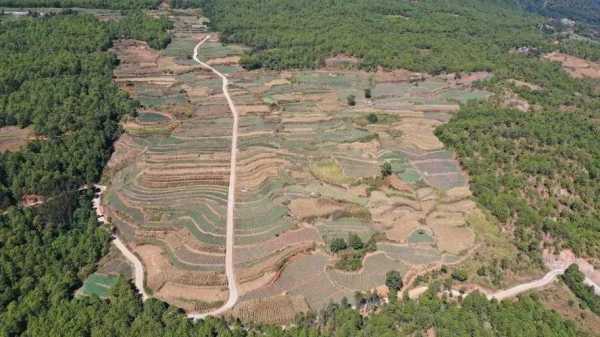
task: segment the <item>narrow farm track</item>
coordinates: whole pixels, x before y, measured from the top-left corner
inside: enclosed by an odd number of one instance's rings
[[[146,292],[144,286],[144,272],[143,265],[136,255],[121,241],[119,237],[115,235],[112,242],[115,246],[134,267],[134,284],[142,296],[144,301],[150,297]],[[98,220],[102,223],[107,223],[106,218],[102,206],[101,198],[107,187],[97,184],[93,187],[99,190],[99,191],[93,200],[93,205],[95,209]]]
[[[237,302],[239,294],[235,277],[233,259],[234,233],[234,217],[235,199],[236,177],[237,152],[239,115],[237,109],[230,96],[228,89],[228,80],[226,76],[211,66],[198,59],[198,49],[211,37],[208,35],[195,46],[193,53],[193,59],[202,66],[210,70],[222,79],[222,90],[227,102],[233,118],[230,166],[230,173],[228,191],[226,226],[226,243],[225,266],[229,292],[229,296],[227,302],[219,308],[213,311],[202,314],[191,314],[187,317],[194,319],[199,319],[208,316],[217,316],[222,314],[233,308]]]
[[[120,239],[120,238],[115,236],[113,243],[120,252],[133,264],[134,268],[134,282],[136,287],[140,292],[144,301],[150,297],[146,292],[144,288],[144,271],[143,266],[141,262],[127,247]]]

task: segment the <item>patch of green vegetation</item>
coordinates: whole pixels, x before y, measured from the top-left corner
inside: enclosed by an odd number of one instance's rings
[[[339,257],[335,265],[337,269],[348,271],[355,271],[361,269],[363,259],[368,252],[373,252],[377,250],[376,241],[376,236],[374,235],[365,243],[356,233],[349,233],[347,241],[342,238],[335,238],[330,243],[330,250]]]
[[[94,273],[87,278],[84,282],[83,286],[81,289],[81,294],[88,296],[95,295],[101,298],[105,298],[108,297],[109,292],[112,287],[118,282],[119,277],[117,276],[104,275],[96,273]]]
[[[596,295],[592,286],[589,286],[584,283],[585,276],[579,269],[578,265],[572,264],[565,272],[562,276],[562,279],[575,295],[578,298],[593,312],[597,315],[600,315],[600,296]]]
[[[409,243],[432,243],[435,241],[432,237],[427,231],[422,229],[419,229],[410,234],[410,235],[407,239],[408,244]]]
[[[310,165],[311,172],[319,179],[327,183],[335,185],[344,185],[349,184],[353,182],[352,178],[345,175],[342,169],[335,160],[323,160],[321,161],[315,162]]]

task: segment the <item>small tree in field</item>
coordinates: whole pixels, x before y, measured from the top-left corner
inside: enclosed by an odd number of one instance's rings
[[[395,270],[391,270],[386,273],[385,285],[388,287],[389,291],[388,300],[389,298],[390,303],[396,303],[397,299],[397,295],[398,291],[402,288],[403,284],[402,278],[399,272]]]
[[[372,98],[372,93],[370,88],[368,88],[364,90],[364,95],[366,99],[368,99]]]
[[[391,163],[386,161],[382,166],[381,170],[381,174],[384,178],[389,176],[393,173]]]
[[[386,273],[385,285],[391,290],[396,290],[396,291],[401,289],[403,285],[403,283],[401,275],[398,271],[394,270],[391,270]]]
[[[356,97],[353,95],[348,95],[347,98],[347,104],[350,106],[355,106],[356,104]]]
[[[374,113],[369,113],[367,117],[367,121],[371,124],[377,123],[378,122],[378,118],[376,114]]]
[[[349,239],[348,240],[350,247],[351,247],[355,250],[359,250],[363,249],[364,245],[361,239],[357,234],[353,233],[349,235]]]
[[[346,241],[342,238],[336,238],[330,242],[330,250],[334,253],[336,253],[347,248],[348,247]]]

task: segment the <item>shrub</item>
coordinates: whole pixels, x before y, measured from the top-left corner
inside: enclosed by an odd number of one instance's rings
[[[350,247],[351,247],[355,250],[359,250],[363,249],[364,245],[361,239],[357,234],[353,233],[349,235],[349,237],[348,242]]]
[[[333,240],[332,240],[330,244],[330,250],[334,253],[336,253],[342,250],[344,250],[348,247],[346,241],[342,238],[337,238]]]
[[[391,290],[398,290],[402,288],[403,284],[402,277],[400,273],[395,270],[391,270],[386,273],[385,285]]]
[[[376,123],[378,122],[378,118],[376,114],[372,113],[370,113],[367,117],[367,121],[372,124]]]
[[[356,97],[353,95],[348,95],[347,98],[347,104],[350,106],[355,106],[356,104]]]
[[[467,274],[464,270],[460,269],[456,269],[458,270],[453,271],[451,275],[452,275],[452,278],[458,281],[463,282],[467,280],[468,279],[468,275]]]
[[[386,161],[382,166],[381,171],[381,175],[384,177],[390,176],[393,172],[392,173],[392,168],[391,163],[390,163]]]

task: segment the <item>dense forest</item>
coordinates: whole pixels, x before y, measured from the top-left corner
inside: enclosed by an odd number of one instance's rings
[[[0,0],[0,6],[9,7],[18,7],[22,8],[37,7],[44,7],[67,8],[71,7],[90,8],[113,9],[136,9],[155,8],[160,4],[161,0]]]
[[[108,50],[114,38],[121,37],[145,39],[159,47],[169,42],[166,31],[171,25],[166,19],[150,19],[139,13],[132,13],[120,21],[103,23],[91,16],[70,13],[40,18],[25,18],[0,24],[0,126],[10,125],[31,126],[39,137],[19,152],[0,154],[0,250],[0,336],[18,336],[26,330],[31,318],[69,301],[75,289],[81,285],[81,279],[91,272],[99,258],[104,254],[110,234],[98,226],[95,214],[91,208],[91,190],[79,191],[80,187],[98,180],[119,131],[118,122],[123,115],[134,113],[138,105],[112,83],[112,71],[117,61]],[[26,209],[15,207],[24,194],[40,194],[48,198],[43,206]]]
[[[438,337],[490,337],[494,336],[511,337],[523,336],[532,337],[553,337],[586,336],[570,322],[565,321],[556,313],[546,309],[533,297],[524,297],[515,302],[507,301],[501,303],[488,301],[484,296],[476,294],[469,295],[459,304],[455,300],[441,299],[434,295],[435,289],[425,294],[417,301],[410,300],[384,306],[382,310],[367,317],[362,316],[345,302],[330,305],[318,313],[298,317],[295,324],[285,329],[272,326],[246,325],[233,321],[228,322],[211,318],[197,323],[192,323],[178,310],[152,298],[142,304],[140,298],[134,295],[129,284],[122,281],[111,292],[110,298],[106,301],[91,297],[78,299],[55,306],[45,313],[31,320],[26,335],[32,337],[84,337],[88,336],[127,337],[163,336],[168,337],[315,337],[355,337],[366,336],[379,337],[426,336],[428,331],[435,330]]]
[[[581,20],[596,25],[600,25],[600,0],[515,0],[519,5],[528,10],[534,12],[547,16],[568,18],[574,20]]]
[[[557,64],[540,61],[537,57],[523,56],[515,56],[499,64],[494,77],[481,86],[502,96],[507,87],[533,105],[534,111],[527,112],[499,107],[497,102],[474,103],[463,106],[458,114],[447,124],[438,128],[437,135],[445,143],[456,151],[464,167],[469,171],[473,191],[479,202],[491,211],[502,223],[514,225],[517,246],[532,257],[540,258],[542,233],[550,233],[557,241],[556,246],[568,246],[581,255],[600,256],[600,198],[600,144],[598,119],[600,108],[600,94],[592,81],[584,81],[571,78]],[[539,90],[510,85],[513,78],[540,86]]]
[[[225,41],[242,43],[253,47],[253,51],[243,59],[248,68],[264,67],[278,69],[291,67],[300,68],[319,66],[326,57],[340,53],[348,53],[360,58],[362,67],[372,69],[380,65],[391,68],[402,68],[433,73],[445,71],[492,69],[499,55],[513,48],[525,46],[544,48],[545,41],[538,32],[537,26],[541,18],[525,15],[500,1],[482,0],[452,1],[438,1],[428,0],[415,2],[378,0],[374,1],[351,0],[345,1],[327,0],[267,1],[241,0],[203,0],[204,13],[211,19],[212,28],[221,32]]]

